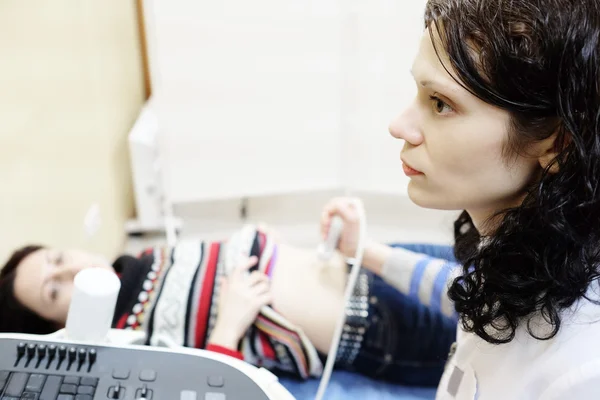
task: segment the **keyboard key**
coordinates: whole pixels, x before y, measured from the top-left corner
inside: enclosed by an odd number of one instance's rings
[[[20,398],[18,397],[7,397],[5,396],[0,399],[2,400],[20,400]]]
[[[223,393],[217,393],[208,392],[204,394],[206,395],[205,396],[204,400],[226,400],[226,395]]]
[[[188,390],[184,390],[180,392],[180,400],[197,400],[197,392],[195,391]]]
[[[81,380],[80,384],[85,386],[89,386],[96,387],[98,383],[98,378],[87,377],[83,377]]]
[[[85,394],[79,394],[75,396],[75,400],[93,400],[93,397],[91,395]]]
[[[130,369],[116,368],[114,370],[113,368],[112,377],[115,379],[124,379],[122,380],[128,379],[130,374]]]
[[[208,392],[204,394],[204,400],[227,400],[226,396],[225,398],[225,393],[210,393]]]
[[[20,397],[24,389],[29,378],[29,374],[21,372],[15,372],[11,374],[10,379],[4,393],[4,396],[9,397]]]
[[[69,394],[60,394],[57,398],[56,400],[74,400],[74,396]]]
[[[62,381],[62,376],[52,376],[47,377],[46,382],[41,392],[39,400],[57,400],[57,398]]]
[[[75,395],[77,392],[77,386],[75,385],[69,384],[65,384],[63,383],[60,388],[60,393],[63,394],[70,394]]]
[[[219,387],[219,388],[224,386],[224,378],[221,376],[209,376],[207,380],[208,385],[211,387]]]
[[[77,393],[80,394],[84,394],[93,395],[95,392],[95,388],[91,386],[79,386],[77,390]]]
[[[1,393],[5,386],[8,380],[10,373],[10,371],[0,371],[0,393]]]
[[[140,372],[139,379],[142,381],[151,382],[156,380],[156,373],[154,370],[146,369],[148,370],[143,370]]]
[[[79,377],[75,376],[68,376],[64,377],[63,383],[66,384],[79,385],[80,379]]]
[[[45,375],[37,374],[32,374],[29,378],[25,390],[28,392],[41,392],[42,389],[45,382],[46,377]]]
[[[20,400],[38,400],[39,398],[39,393],[31,392],[24,392],[21,396]]]

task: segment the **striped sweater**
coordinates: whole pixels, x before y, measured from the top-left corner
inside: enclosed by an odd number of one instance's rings
[[[249,225],[234,234],[227,242],[211,242],[185,241],[172,248],[151,248],[140,256],[142,268],[121,268],[122,289],[118,299],[114,322],[114,328],[146,331],[147,344],[155,344],[162,339],[184,346],[205,349],[218,315],[217,301],[220,289],[219,278],[228,275],[238,263],[240,257],[254,255],[259,259],[257,268],[269,276],[276,262],[277,248],[275,241],[268,235]],[[239,350],[244,360],[254,365],[291,373],[301,378],[318,377],[322,371],[322,363],[316,349],[301,330],[270,307],[264,307],[241,341]],[[215,349],[222,352],[227,353],[226,349]]]

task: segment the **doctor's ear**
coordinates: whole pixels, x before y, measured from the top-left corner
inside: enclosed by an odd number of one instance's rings
[[[547,168],[549,173],[554,174],[559,171],[559,160],[558,158],[570,142],[570,135],[566,132],[561,132],[557,131],[547,138],[538,143],[539,154],[538,161],[543,170]]]

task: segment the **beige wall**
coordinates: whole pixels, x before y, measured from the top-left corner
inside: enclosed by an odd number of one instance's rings
[[[58,246],[74,246],[100,252],[109,257],[115,256],[123,247],[125,238],[123,224],[133,213],[133,202],[127,146],[127,134],[144,100],[143,72],[135,0],[1,0],[0,5],[0,260],[4,260],[12,248],[30,242],[41,242]],[[93,203],[99,204],[102,223],[99,231],[92,237],[86,235],[83,219]]]

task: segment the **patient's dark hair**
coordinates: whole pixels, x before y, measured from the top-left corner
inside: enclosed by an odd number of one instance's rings
[[[44,334],[51,333],[57,330],[56,324],[41,317],[31,311],[20,303],[15,296],[14,289],[14,282],[18,266],[27,256],[45,247],[37,245],[29,245],[21,248],[13,252],[0,272],[0,332],[5,332],[39,334]]]
[[[513,340],[517,327],[525,325],[532,336],[542,340],[554,337],[561,327],[561,311],[585,296],[587,289],[599,276],[600,248],[600,0],[429,0],[425,14],[425,25],[434,41],[438,56],[445,52],[450,62],[442,61],[458,83],[485,102],[508,111],[511,117],[508,140],[504,154],[507,164],[515,154],[526,153],[530,144],[556,135],[555,147],[558,154],[552,165],[547,167],[540,179],[529,187],[524,201],[520,206],[498,212],[499,223],[491,236],[482,239],[465,211],[455,223],[456,256],[464,265],[462,276],[452,282],[449,294],[461,316],[462,327],[491,343],[504,343]],[[550,334],[539,334],[532,328],[531,317],[538,312],[552,325]]]

